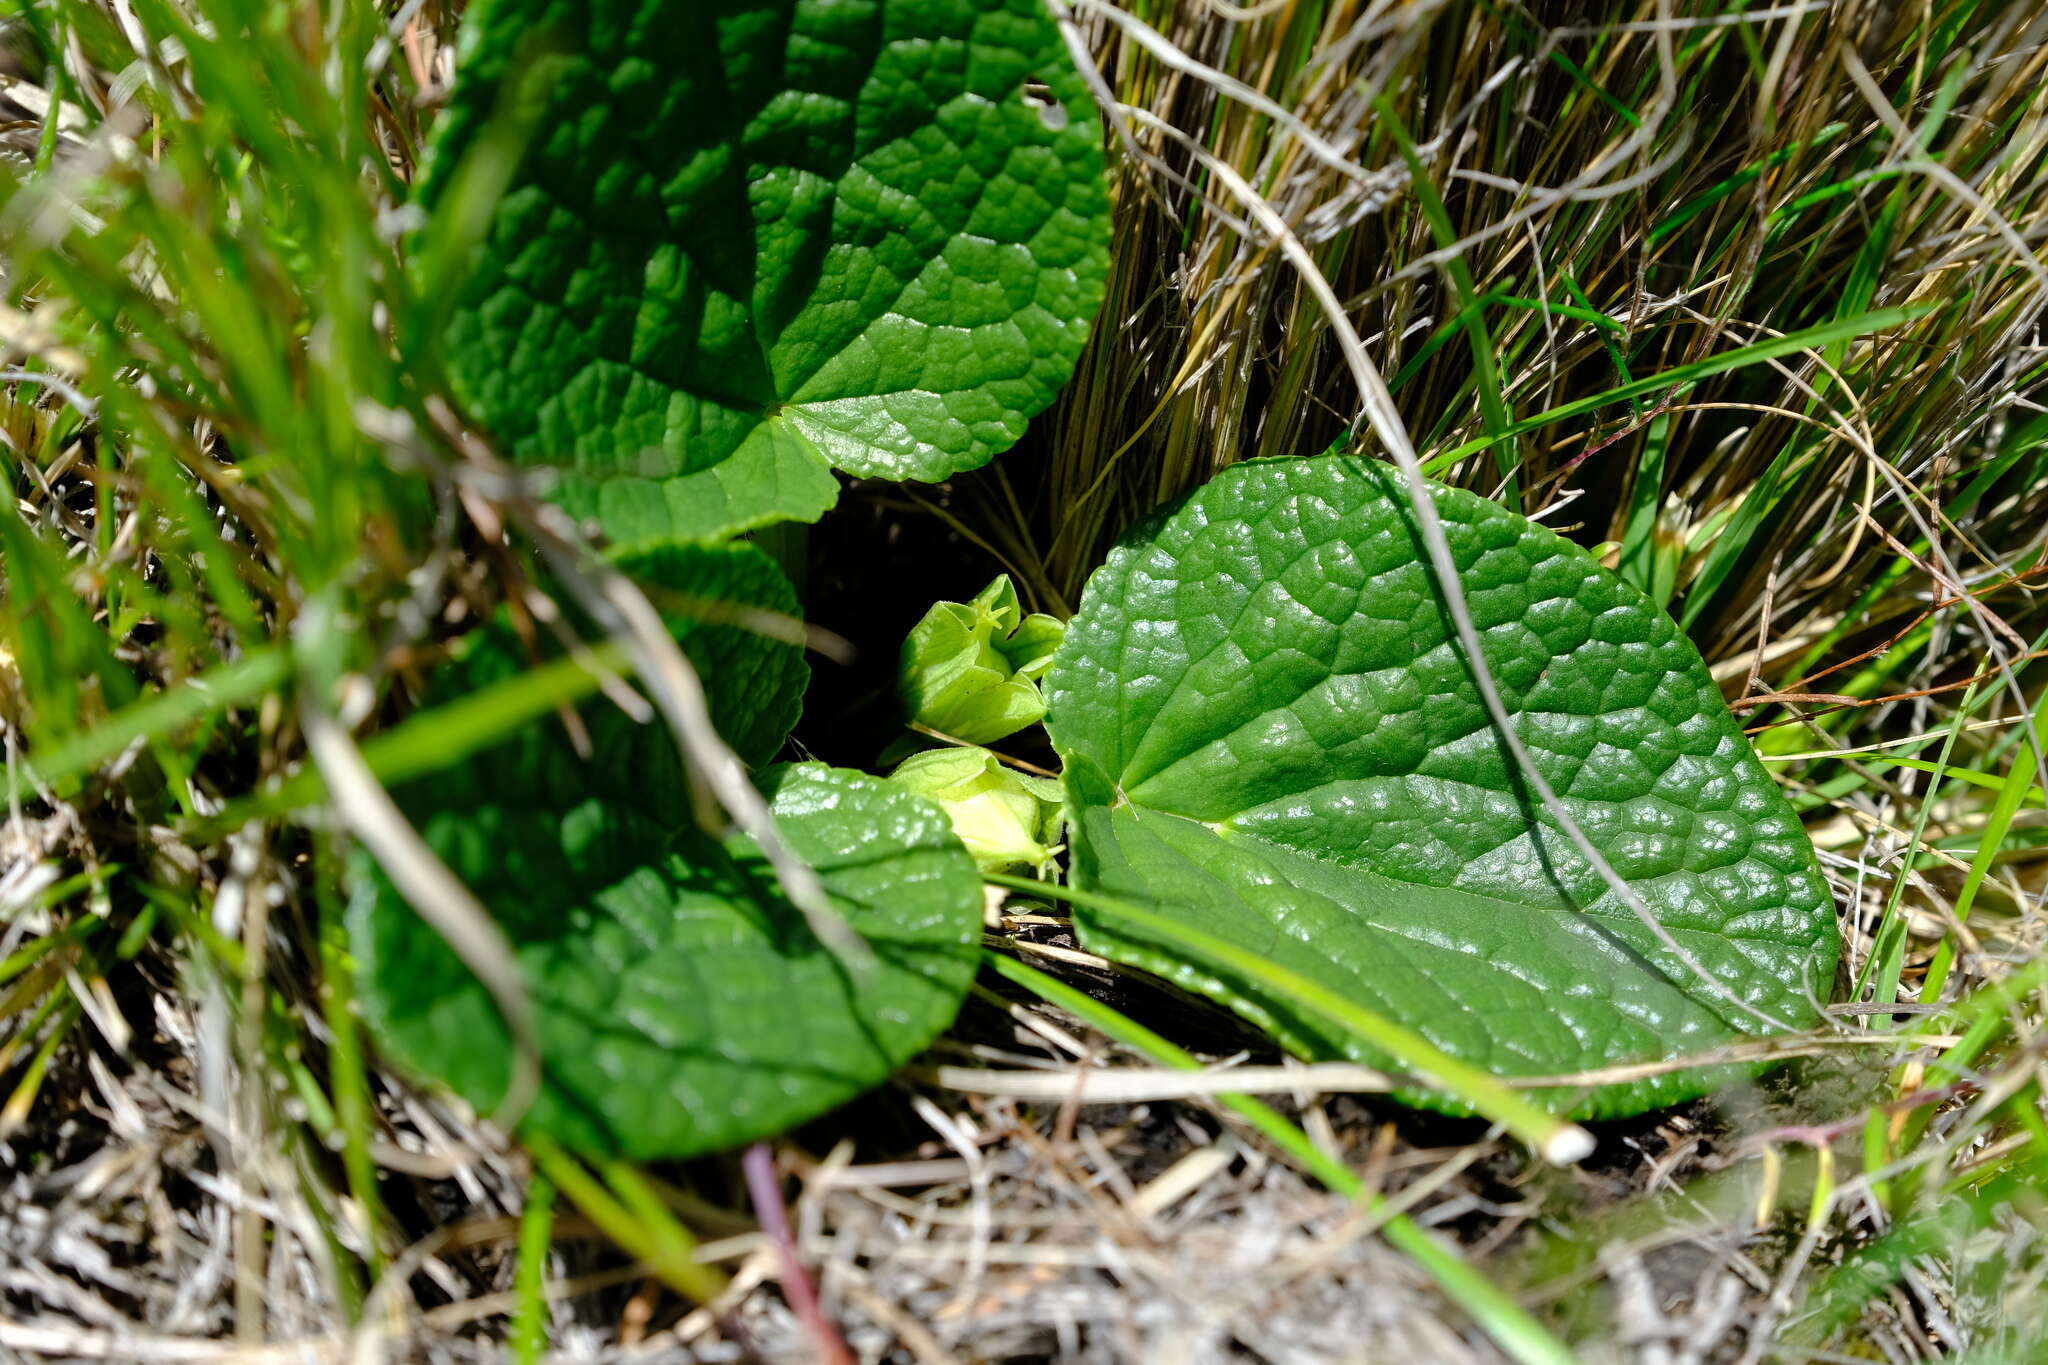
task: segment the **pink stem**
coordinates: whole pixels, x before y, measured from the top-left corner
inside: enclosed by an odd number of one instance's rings
[[[810,1276],[803,1265],[787,1218],[771,1148],[766,1142],[756,1142],[745,1151],[743,1165],[749,1191],[760,1226],[772,1240],[780,1262],[780,1277],[788,1302],[812,1340],[818,1359],[826,1365],[857,1365],[837,1327],[824,1315]]]

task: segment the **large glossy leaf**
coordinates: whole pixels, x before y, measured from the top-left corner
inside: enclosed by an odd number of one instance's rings
[[[980,909],[979,874],[937,806],[879,780],[811,764],[771,770],[763,779],[783,839],[817,871],[835,907],[875,950],[873,970],[854,974],[815,940],[749,839],[713,837],[696,828],[673,749],[665,735],[598,699],[581,709],[592,752],[579,757],[557,720],[531,727],[460,768],[403,786],[397,796],[430,845],[475,891],[510,939],[537,1017],[544,1085],[524,1123],[589,1153],[680,1157],[745,1142],[815,1116],[877,1083],[951,1021],[974,969]],[[388,1054],[488,1111],[505,1095],[513,1060],[508,1034],[488,993],[375,868],[364,865],[348,915],[366,1012]],[[802,685],[796,650],[732,626],[672,622],[705,678],[718,723],[745,755],[758,759],[781,744]],[[694,599],[793,607],[774,569],[752,549],[682,547],[636,565]],[[442,684],[442,691],[476,685],[521,664],[504,631],[487,632]]]
[[[520,460],[559,466],[561,502],[620,542],[707,538],[780,519],[815,519],[836,497],[833,466],[859,475],[934,480],[981,464],[1010,445],[1069,375],[1102,295],[1107,237],[1105,177],[1095,114],[1040,0],[482,0],[469,17],[453,101],[440,122],[427,194],[437,196],[524,60],[541,51],[536,137],[493,219],[449,333],[455,379],[477,413]]]
[[[1457,649],[1398,481],[1386,467],[1343,457],[1242,463],[1127,539],[1091,581],[1048,683],[1049,727],[1067,763],[1076,884],[1172,913],[1352,997],[1459,1057],[1509,1076],[1549,1075],[1697,1052],[1763,1027],[1666,950],[1547,816],[1512,766]],[[1786,1023],[1808,1023],[1831,980],[1836,928],[1811,844],[1737,728],[1692,645],[1644,596],[1551,532],[1474,495],[1439,487],[1435,495],[1488,660],[1525,744],[1588,836],[1677,941],[1727,989]],[[1074,911],[1085,945],[1224,1000],[1302,1053],[1389,1062],[1294,1003],[1085,906]],[[1546,1096],[1555,1106],[1598,1117],[1700,1094],[1728,1073],[1697,1070]]]

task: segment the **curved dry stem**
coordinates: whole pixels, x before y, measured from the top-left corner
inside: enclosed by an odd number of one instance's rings
[[[619,645],[671,728],[695,794],[723,808],[741,832],[752,838],[815,937],[851,972],[863,977],[873,968],[873,951],[831,904],[817,876],[781,839],[766,801],[752,783],[744,764],[716,732],[700,678],[642,590],[588,545],[563,511],[534,497],[529,481],[507,467],[445,407],[437,402],[429,407],[442,431],[467,459],[454,473],[468,485],[490,497],[539,550],[577,604]],[[407,430],[392,428],[384,439],[406,444],[410,453],[440,464]],[[707,824],[716,820],[711,811],[699,811]]]
[[[779,835],[767,803],[752,782],[743,763],[715,730],[700,678],[639,586],[580,542],[557,509],[521,501],[513,506],[515,517],[578,604],[621,645],[668,723],[692,776],[758,847],[772,868],[783,891],[803,915],[813,935],[850,971],[862,976],[873,970],[873,950],[832,906],[814,870],[790,850]]]
[[[309,752],[326,783],[334,808],[352,834],[369,849],[408,903],[440,935],[489,993],[512,1037],[515,1058],[507,1090],[491,1119],[507,1131],[517,1126],[539,1092],[541,1054],[534,1011],[509,940],[481,902],[424,841],[371,770],[354,740],[320,700],[317,686],[300,688],[300,721]]]
[[[1791,1032],[1795,1027],[1745,1000],[1715,976],[1657,920],[1643,901],[1597,849],[1553,789],[1518,734],[1487,663],[1463,593],[1458,570],[1421,466],[1393,399],[1331,285],[1287,222],[1230,166],[1186,134],[1143,109],[1118,104],[1119,116],[1135,117],[1176,140],[1237,198],[1272,236],[1324,312],[1356,382],[1370,424],[1403,475],[1424,544],[1467,663],[1496,730],[1545,809],[1603,881],[1670,953],[1713,993],[1772,1029]]]

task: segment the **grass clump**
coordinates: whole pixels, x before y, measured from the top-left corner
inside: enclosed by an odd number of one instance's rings
[[[1424,465],[1590,545],[1685,626],[1815,837],[1841,906],[1845,959],[1827,1028],[1745,1053],[1798,1060],[1760,1087],[1603,1133],[1603,1165],[1538,1175],[1483,1130],[1305,1093],[1286,1114],[1235,1091],[1080,1107],[989,1098],[991,1062],[1096,1072],[1103,1056],[1183,1071],[1192,1059],[1134,1020],[1192,1008],[1116,977],[1110,1009],[1013,961],[901,1095],[793,1137],[782,1163],[808,1190],[791,1243],[756,1216],[736,1162],[591,1169],[547,1145],[530,1151],[384,1071],[356,1025],[338,907],[355,793],[434,769],[615,682],[625,651],[535,671],[454,713],[407,716],[452,640],[501,607],[536,641],[560,628],[534,566],[559,526],[461,415],[439,348],[459,270],[526,128],[483,142],[460,187],[421,214],[409,191],[454,67],[454,8],[45,0],[0,16],[1,427],[16,501],[0,522],[0,689],[10,798],[0,851],[0,1145],[17,1184],[0,1218],[45,1231],[56,1206],[79,1232],[3,1239],[6,1350],[55,1359],[232,1337],[342,1351],[384,1333],[438,1360],[564,1341],[794,1355],[814,1338],[760,1281],[819,1260],[827,1309],[867,1358],[1116,1358],[1127,1340],[1208,1360],[1281,1349],[1289,1321],[1330,1320],[1330,1285],[1401,1283],[1356,1339],[1429,1359],[2030,1359],[2043,1341],[2042,901],[2047,801],[2048,416],[2041,409],[2048,130],[2041,23],[2025,6],[1607,7],[1581,21],[1481,5],[1071,3],[1061,11],[1102,79],[1116,218],[1107,305],[1074,382],[1006,460],[925,495],[861,489],[857,508],[909,549],[901,626],[859,609],[893,561],[850,567],[792,537],[776,553],[812,579],[813,614],[883,662],[933,597],[965,599],[1001,567],[1056,616],[1127,525],[1239,459],[1338,449],[1381,454],[1325,310],[1233,176],[1297,237],[1361,338]],[[1174,1296],[1175,1266],[1227,1230],[1287,1248],[1286,1266],[1212,1311]],[[1057,907],[1010,900],[989,939],[1024,962],[1087,974]],[[850,730],[894,707],[876,671],[829,673]],[[1199,1014],[1222,1055],[1243,1038]]]

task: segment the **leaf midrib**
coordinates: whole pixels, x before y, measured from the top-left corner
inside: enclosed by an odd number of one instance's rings
[[[1553,920],[1577,913],[1592,921],[1619,923],[1614,916],[1513,902],[1475,892],[1403,880],[1321,854],[1295,848],[1225,824],[1218,825],[1134,804],[1126,807],[1139,822],[1149,816],[1208,830],[1223,843],[1243,846],[1273,864],[1287,886],[1296,885],[1285,878],[1285,860],[1292,858],[1320,866],[1343,878],[1356,879],[1367,892],[1376,882],[1396,898],[1430,896],[1449,897],[1512,914]],[[1396,919],[1375,917],[1358,906],[1332,902],[1356,921],[1360,932],[1389,939],[1388,947],[1428,954],[1454,953],[1463,968],[1473,973],[1502,972],[1533,989],[1542,989],[1540,983],[1489,959],[1458,954],[1444,944],[1411,932]],[[1718,1019],[1729,1034],[1743,1031],[1709,1000],[1701,999],[1687,984],[1648,956],[1642,946],[1602,933],[1614,947],[1625,953],[1637,969],[1682,1000],[1685,1007]],[[1695,929],[1672,929],[1673,934],[1703,950],[1727,946],[1726,936]],[[1300,886],[1302,893],[1327,901],[1327,895],[1311,886]],[[1435,974],[1418,970],[1416,977],[1436,986]],[[1214,880],[1216,873],[1197,867],[1201,876]],[[1234,898],[1236,893],[1224,882],[1225,893]]]
[[[1638,917],[1624,908],[1620,911],[1591,907],[1575,907],[1561,901],[1552,905],[1507,900],[1465,888],[1443,886],[1396,877],[1376,867],[1350,861],[1324,851],[1295,846],[1234,824],[1235,816],[1211,822],[1126,799],[1125,804],[1135,812],[1172,819],[1208,829],[1227,842],[1241,842],[1318,863],[1349,876],[1387,884],[1396,888],[1452,895],[1500,907],[1504,912],[1563,917],[1571,914],[1630,926],[1641,924]],[[1689,939],[1700,947],[1712,949],[1742,937],[1723,930],[1666,924],[1662,927],[1683,944]],[[1662,973],[1675,986],[1684,991],[1686,984]],[[1642,950],[1624,944],[1639,955]]]

